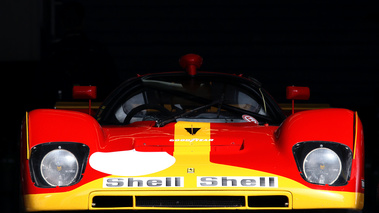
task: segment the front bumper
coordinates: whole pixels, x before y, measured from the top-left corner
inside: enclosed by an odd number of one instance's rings
[[[363,209],[363,193],[328,191],[308,189],[276,190],[217,190],[155,190],[98,190],[94,191],[78,188],[68,192],[44,194],[30,194],[24,196],[26,211],[88,210],[181,210],[185,209],[198,210],[219,210],[223,209],[228,210],[242,209],[251,210],[279,210],[302,209]]]

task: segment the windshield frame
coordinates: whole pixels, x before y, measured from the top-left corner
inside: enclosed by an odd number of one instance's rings
[[[96,118],[101,125],[122,125],[116,123],[112,117],[117,107],[119,107],[123,100],[127,99],[127,95],[130,99],[134,95],[146,88],[146,82],[153,82],[161,79],[166,82],[170,79],[186,78],[190,79],[193,78],[213,80],[223,82],[226,84],[235,85],[249,92],[260,99],[265,106],[267,113],[267,117],[270,117],[270,125],[279,125],[285,118],[285,116],[280,108],[272,98],[261,86],[256,80],[229,74],[206,72],[200,72],[194,77],[192,77],[183,72],[173,72],[169,73],[151,74],[132,78],[120,85],[104,102],[97,114]],[[209,104],[210,102],[205,101],[204,104]],[[252,115],[254,113],[248,113],[249,111],[245,113]]]

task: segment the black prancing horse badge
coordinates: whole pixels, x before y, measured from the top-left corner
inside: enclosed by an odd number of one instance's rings
[[[194,135],[202,128],[196,128],[190,127],[192,128],[185,128],[188,133],[192,135]]]

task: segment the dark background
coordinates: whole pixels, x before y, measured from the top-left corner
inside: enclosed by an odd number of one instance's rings
[[[177,59],[186,53],[197,53],[205,59],[201,70],[235,73],[257,78],[279,102],[285,103],[285,87],[290,85],[309,86],[311,90],[310,103],[327,103],[334,107],[340,107],[358,111],[364,126],[366,149],[366,199],[364,212],[378,212],[377,199],[379,139],[378,131],[379,109],[379,72],[379,9],[375,1],[241,1],[237,0],[203,1],[152,1],[96,0],[87,1],[43,0],[6,0],[0,2],[0,26],[1,116],[2,126],[0,155],[1,163],[1,194],[8,196],[0,200],[1,212],[16,212],[19,208],[18,198],[19,194],[18,143],[20,123],[26,111],[36,108],[52,107],[57,99],[67,100],[70,93],[68,88],[73,84],[97,84],[101,97],[125,79],[138,74],[181,70]],[[57,95],[60,89],[64,94]]]

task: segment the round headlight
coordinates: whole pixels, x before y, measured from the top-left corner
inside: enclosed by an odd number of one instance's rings
[[[307,180],[312,183],[321,184],[326,184],[331,185],[337,180],[341,173],[341,169],[342,167],[341,162],[339,156],[335,152],[328,148],[317,148],[308,153],[304,160],[303,165],[303,170]]]
[[[47,183],[52,186],[67,186],[71,184],[76,178],[78,174],[78,162],[75,156],[70,152],[66,150],[62,149],[57,149],[52,151],[51,151],[44,156],[41,162],[41,172],[42,176]]]

